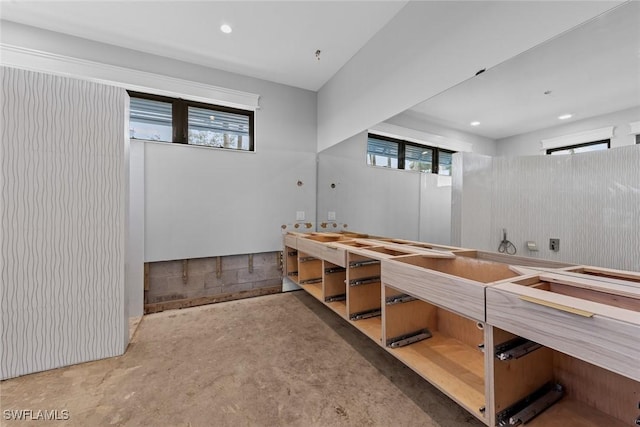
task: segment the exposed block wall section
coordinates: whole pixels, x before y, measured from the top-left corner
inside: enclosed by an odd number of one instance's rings
[[[280,252],[266,252],[257,254],[249,254],[157,262],[149,263],[149,288],[145,293],[145,305],[170,301],[231,294],[260,289],[281,286],[282,282],[282,269]]]

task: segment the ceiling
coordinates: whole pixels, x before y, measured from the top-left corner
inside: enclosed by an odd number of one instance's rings
[[[114,45],[315,91],[319,90],[371,37],[387,24],[407,1],[94,1],[22,1],[0,2],[0,18],[7,20]],[[225,23],[232,26],[232,34],[221,33],[220,26]],[[320,60],[316,59],[315,50],[321,50]]]
[[[594,19],[535,48],[523,53],[412,108],[409,113],[439,125],[495,139],[498,139],[634,107],[640,106],[640,2],[634,1],[620,6]],[[564,114],[573,114],[571,119],[560,121],[557,117]],[[469,125],[473,121],[479,121],[480,125],[473,127]]]

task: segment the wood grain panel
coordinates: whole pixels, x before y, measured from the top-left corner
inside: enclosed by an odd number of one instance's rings
[[[485,312],[484,301],[484,285],[478,282],[449,275],[393,260],[382,260],[382,279],[384,283],[404,292],[426,301],[459,313],[478,321],[484,321]]]
[[[487,289],[486,297],[487,311],[487,323],[494,325],[547,346],[636,380],[640,380],[640,348],[637,343],[640,332],[640,316],[635,312],[536,289],[510,284],[502,284]],[[585,317],[521,300],[521,294],[592,312],[593,317]]]

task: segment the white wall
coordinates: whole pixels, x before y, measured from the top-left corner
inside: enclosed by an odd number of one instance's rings
[[[122,354],[128,341],[125,268],[127,244],[127,143],[125,132],[127,94],[123,89],[65,78],[1,67],[2,136],[0,149],[2,202],[0,206],[2,241],[1,336],[0,379]]]
[[[492,67],[565,31],[621,3],[604,1],[548,2],[445,2],[411,1],[381,30],[335,75],[318,92],[318,151],[328,148],[429,98],[475,75],[478,70]]]
[[[458,158],[457,169],[462,174],[453,178],[454,194],[461,195],[461,215],[455,216],[453,226],[456,234],[460,234],[460,245],[496,251],[500,242],[502,229],[507,228],[509,240],[514,243],[520,255],[549,259],[566,262],[636,271],[640,271],[640,160],[640,145],[631,145],[603,151],[563,156],[531,156],[508,158],[493,158],[468,154]],[[560,238],[560,252],[549,251],[549,238]],[[540,250],[532,253],[525,248],[525,241],[536,241]]]
[[[318,154],[318,224],[328,220],[328,212],[335,211],[337,224],[348,224],[348,229],[376,235],[426,241],[433,243],[450,244],[449,226],[450,220],[451,178],[411,171],[404,171],[366,165],[367,132],[363,132]],[[335,188],[331,188],[331,184],[335,184]]]
[[[127,265],[127,272],[128,318],[135,318],[143,315],[144,295],[144,270],[145,222],[145,196],[144,143],[134,140],[129,145],[129,229]]]
[[[255,112],[256,152],[251,154],[185,146],[145,143],[144,155],[145,197],[145,262],[279,250],[281,246],[280,225],[295,221],[296,211],[305,211],[307,218],[315,218],[316,93],[196,65],[4,21],[1,34],[3,43],[110,65],[159,74],[192,82],[260,94],[260,109]],[[306,183],[302,188],[295,185],[298,179]]]
[[[531,155],[541,155],[546,154],[546,150],[541,149],[541,140],[553,138],[576,133],[584,131],[588,131],[610,126],[615,126],[614,135],[611,139],[611,147],[618,147],[635,144],[635,136],[630,134],[630,128],[629,123],[640,120],[640,107],[636,107],[604,115],[586,119],[573,121],[568,123],[549,128],[501,139],[496,141],[497,155],[509,157]]]

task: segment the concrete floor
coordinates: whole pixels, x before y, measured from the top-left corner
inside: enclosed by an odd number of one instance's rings
[[[416,426],[483,426],[480,422],[343,320],[303,291],[293,292],[155,314],[144,317],[125,355],[8,380],[0,384],[0,409],[69,410],[70,421],[7,422],[0,414],[2,425],[137,426]]]

